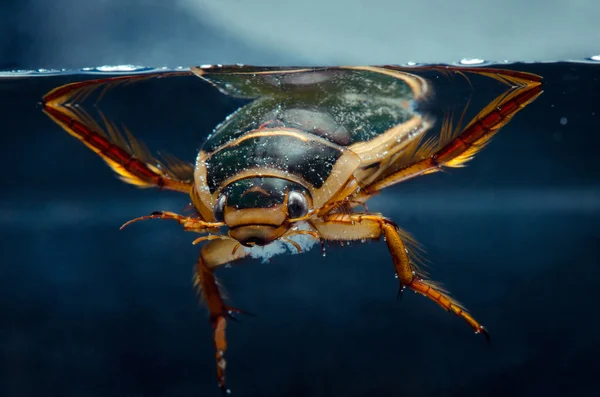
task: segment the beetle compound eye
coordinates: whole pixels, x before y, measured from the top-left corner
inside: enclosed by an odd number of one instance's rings
[[[217,222],[223,222],[224,220],[224,209],[226,202],[226,198],[228,198],[224,195],[221,195],[217,200],[214,207],[213,212],[214,217]]]
[[[308,202],[305,196],[301,193],[297,191],[290,191],[288,198],[288,205],[287,203],[288,214],[290,218],[298,218],[304,216],[308,213],[309,208],[308,207]]]

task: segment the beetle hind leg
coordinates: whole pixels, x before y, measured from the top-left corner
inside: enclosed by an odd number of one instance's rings
[[[383,237],[389,249],[400,284],[400,291],[407,288],[423,295],[435,302],[443,308],[461,318],[477,333],[482,333],[489,342],[489,335],[486,329],[475,320],[459,303],[454,300],[441,288],[431,281],[426,281],[421,273],[417,271],[410,260],[409,252],[401,236],[401,232],[396,224],[380,215],[374,214],[355,214],[336,214],[319,221],[312,221],[315,227],[324,239],[337,241],[369,239],[378,240]]]

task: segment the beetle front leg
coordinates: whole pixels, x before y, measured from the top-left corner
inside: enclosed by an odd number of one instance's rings
[[[194,284],[199,290],[203,299],[206,303],[209,311],[209,317],[213,331],[213,339],[216,355],[216,372],[219,386],[225,394],[230,393],[225,384],[225,372],[226,366],[225,353],[227,349],[227,344],[225,332],[227,323],[227,319],[233,319],[234,313],[244,313],[242,310],[236,309],[227,305],[224,301],[216,279],[213,273],[214,268],[243,258],[247,255],[243,249],[234,250],[238,244],[236,240],[214,240],[205,245],[202,249],[197,262],[194,280]]]
[[[400,283],[401,290],[408,288],[429,298],[446,310],[453,313],[466,321],[476,333],[482,333],[489,342],[489,335],[485,328],[481,325],[459,304],[433,283],[426,280],[416,272],[410,262],[409,253],[402,239],[400,231],[396,224],[380,215],[370,214],[360,214],[335,214],[321,220],[311,221],[323,239],[338,241],[348,241],[366,239],[378,240],[383,236],[390,252]]]
[[[166,211],[156,211],[149,215],[138,217],[127,222],[120,227],[121,230],[133,223],[150,219],[165,219],[174,220],[183,226],[185,231],[196,232],[200,233],[205,231],[216,230],[225,224],[222,222],[207,222],[199,218],[185,216]]]

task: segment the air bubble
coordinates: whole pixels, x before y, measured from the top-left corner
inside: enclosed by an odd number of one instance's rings
[[[463,65],[476,65],[483,64],[485,61],[481,59],[475,58],[463,58],[465,59],[461,59],[459,63]]]
[[[131,65],[104,65],[96,68],[96,70],[103,72],[128,72],[135,71],[140,69],[144,69],[144,67]]]

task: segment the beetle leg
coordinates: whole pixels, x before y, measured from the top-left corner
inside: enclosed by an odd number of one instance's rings
[[[233,240],[215,240],[210,242],[203,247],[199,258],[197,262],[194,280],[194,284],[198,289],[207,305],[209,313],[209,318],[213,331],[213,339],[216,355],[216,373],[219,386],[224,393],[230,393],[225,384],[225,372],[226,366],[225,353],[227,349],[227,344],[225,332],[228,319],[234,319],[234,314],[246,312],[229,306],[224,301],[218,284],[213,272],[214,268],[243,258],[248,254],[243,250],[237,250],[233,254],[233,250],[238,241]]]
[[[476,321],[459,303],[454,300],[442,289],[432,282],[426,280],[416,271],[409,258],[409,252],[403,241],[402,233],[396,224],[381,215],[373,214],[335,214],[323,219],[313,220],[313,224],[323,239],[336,241],[369,239],[378,240],[383,236],[392,258],[396,272],[399,278],[401,291],[406,287],[429,298],[446,310],[453,313],[467,322],[476,333],[482,333],[489,342],[489,336],[485,328]]]
[[[243,250],[237,249],[239,243],[226,235],[203,236],[201,239],[212,240],[202,247],[196,266],[194,277],[194,284],[209,309],[209,318],[213,331],[213,341],[216,353],[216,367],[218,383],[224,393],[228,393],[225,383],[225,372],[226,362],[224,357],[227,346],[225,331],[227,319],[235,319],[234,314],[249,314],[241,310],[234,308],[225,304],[217,281],[213,273],[214,268],[243,258],[248,254]],[[147,219],[173,219],[183,226],[184,230],[196,232],[205,232],[223,225],[219,223],[205,222],[197,218],[186,217],[175,213],[163,211],[134,219],[124,224],[121,229],[134,222]],[[196,239],[193,244],[200,242]]]
[[[102,125],[94,120],[82,107],[78,106],[76,102],[83,101],[95,90],[102,89],[98,96],[99,101],[108,89],[117,85],[157,77],[189,75],[189,71],[155,73],[130,76],[121,76],[77,82],[57,87],[45,95],[42,100],[43,111],[57,124],[88,147],[104,160],[117,174],[125,182],[141,187],[155,187],[187,193],[191,190],[193,182],[193,166],[173,157],[166,157],[161,160],[150,155],[146,148],[130,134],[126,127],[121,130],[102,115]]]
[[[399,169],[374,181],[366,186],[362,187],[360,195],[366,196],[374,194],[384,188],[418,176],[436,172],[446,167],[461,167],[483,148],[498,131],[502,127],[508,123],[513,116],[532,102],[542,93],[541,78],[535,75],[524,73],[507,73],[494,69],[490,69],[479,72],[471,71],[478,74],[484,75],[505,83],[511,87],[507,92],[500,95],[476,115],[466,127],[447,142],[441,142],[442,146],[436,148],[430,145],[431,149],[427,148],[428,141],[421,145],[421,149],[408,154],[408,158],[398,158],[402,165]],[[448,120],[445,126],[447,130],[451,131],[451,126]],[[414,159],[409,156],[416,156]],[[442,133],[444,136],[444,127]]]
[[[224,225],[222,222],[206,222],[198,218],[188,217],[171,212],[163,211],[156,211],[149,215],[136,218],[127,222],[121,226],[121,230],[132,223],[149,219],[171,219],[176,221],[183,226],[185,231],[202,232],[207,231],[210,229],[215,229]]]

